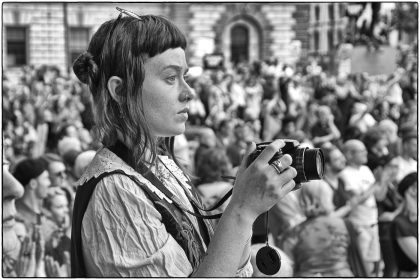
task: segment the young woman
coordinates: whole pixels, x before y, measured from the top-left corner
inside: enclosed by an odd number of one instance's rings
[[[104,146],[97,154],[79,181],[74,208],[72,232],[72,277],[183,277],[187,276],[208,277],[250,276],[252,272],[250,261],[250,242],[253,221],[293,189],[296,170],[290,166],[291,156],[285,156],[270,165],[269,161],[284,144],[281,140],[275,141],[264,150],[256,160],[247,166],[245,158],[237,174],[231,199],[214,232],[208,220],[196,217],[204,214],[195,192],[173,155],[173,137],[184,132],[187,119],[191,90],[184,78],[188,70],[185,55],[186,39],[176,26],[164,18],[151,15],[139,16],[119,8],[119,18],[103,23],[91,40],[87,51],[76,60],[73,67],[75,73],[82,82],[88,84],[93,97],[94,111],[97,133]],[[256,148],[253,144],[248,147],[247,155]]]
[[[396,257],[395,258],[397,263],[398,271],[397,277],[418,277],[418,228],[418,176],[417,172],[412,172],[404,177],[398,186],[398,191],[403,198],[403,210],[393,221],[392,229],[391,229]]]

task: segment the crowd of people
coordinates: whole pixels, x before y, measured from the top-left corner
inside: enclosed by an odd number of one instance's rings
[[[417,61],[403,61],[393,74],[372,76],[365,73],[351,74],[328,74],[315,63],[299,68],[272,60],[236,65],[233,70],[219,69],[207,70],[192,68],[187,80],[194,93],[189,109],[189,117],[185,134],[175,137],[175,152],[180,162],[191,175],[205,206],[209,209],[233,187],[231,177],[235,176],[249,143],[267,142],[276,139],[296,139],[302,146],[322,148],[325,158],[325,175],[323,179],[302,184],[301,188],[290,193],[269,211],[269,243],[288,259],[277,276],[315,277],[417,276]],[[39,68],[25,66],[17,77],[4,73],[2,94],[3,154],[3,212],[6,206],[5,199],[16,199],[16,221],[14,228],[19,240],[10,246],[8,250],[3,250],[3,276],[30,277],[70,277],[70,240],[73,206],[77,182],[101,146],[93,132],[92,100],[88,88],[72,76],[66,77],[55,67],[47,66]],[[265,225],[255,223],[252,246],[260,246],[265,240]],[[23,189],[9,195],[5,190],[5,174],[11,171],[11,185],[22,185]],[[258,268],[254,266],[254,276],[258,275]],[[213,212],[223,212],[223,206]]]

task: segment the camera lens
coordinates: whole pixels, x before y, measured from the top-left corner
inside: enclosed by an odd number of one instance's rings
[[[304,170],[305,176],[307,180],[315,180],[320,179],[323,177],[324,173],[324,159],[323,155],[322,150],[318,148],[313,148],[315,149],[306,149],[304,153]]]

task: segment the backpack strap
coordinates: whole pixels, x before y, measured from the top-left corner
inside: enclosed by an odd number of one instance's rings
[[[115,171],[102,174],[96,178],[93,178],[86,182],[83,186],[79,186],[77,189],[75,198],[74,202],[72,223],[71,240],[71,277],[87,277],[83,256],[81,234],[82,221],[91,197],[96,186],[98,182],[106,176],[111,175],[118,172]]]

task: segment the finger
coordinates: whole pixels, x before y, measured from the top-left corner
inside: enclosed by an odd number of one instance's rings
[[[249,145],[248,145],[246,150],[244,158],[243,158],[240,166],[237,173],[240,174],[247,168],[247,164],[249,156],[256,148],[256,146],[255,142],[253,142]]]
[[[71,274],[71,261],[70,252],[66,251],[64,251],[64,258],[63,263],[64,261],[63,265],[67,266],[66,267],[67,276],[69,277]]]
[[[296,169],[290,166],[283,170],[283,171],[280,175],[280,177],[284,184],[289,181],[296,177],[297,173]]]
[[[265,148],[257,158],[256,161],[262,162],[268,164],[268,163],[275,154],[283,147],[284,147],[285,143],[283,140],[279,140],[279,139],[274,141],[267,146]]]
[[[59,265],[57,261],[55,260],[52,261],[53,265],[53,270],[54,276],[57,276],[55,277],[59,276]]]
[[[285,154],[280,158],[270,164],[271,165],[277,170],[279,168],[278,173],[280,173],[292,164],[292,158],[289,154]]]
[[[26,275],[28,270],[29,270],[29,259],[28,257],[24,257],[22,260],[20,269],[22,270],[20,272],[22,277],[23,276],[25,277],[29,275]]]
[[[35,262],[36,258],[36,244],[33,242],[30,247],[30,257],[29,255],[30,261],[31,261]]]
[[[27,235],[23,240],[20,253],[21,256],[27,256],[29,251],[28,252],[29,241],[30,243],[30,239]]]
[[[63,254],[63,262],[66,264],[70,264],[71,262],[70,253],[68,251],[64,251]]]
[[[291,180],[289,181],[281,187],[281,191],[286,194],[283,195],[285,195],[291,191],[295,188],[296,184],[294,180]]]
[[[48,277],[52,277],[53,275],[52,276],[51,265],[51,258],[48,254],[45,258],[45,263],[46,273]]]

